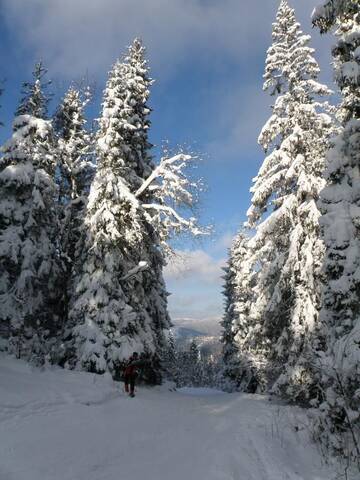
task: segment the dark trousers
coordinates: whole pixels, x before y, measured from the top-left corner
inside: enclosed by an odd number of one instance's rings
[[[134,393],[135,383],[137,375],[135,374],[124,375],[125,391],[128,392],[129,392],[129,385],[130,387],[130,393]]]

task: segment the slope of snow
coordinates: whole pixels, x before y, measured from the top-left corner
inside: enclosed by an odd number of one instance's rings
[[[177,392],[180,393],[188,395],[197,396],[208,396],[219,395],[219,394],[223,395],[227,395],[225,392],[210,388],[204,387],[183,387],[177,389]]]
[[[85,373],[64,371],[58,369],[36,370],[20,361],[0,356],[0,480],[144,480],[292,480],[330,480],[336,476],[334,470],[323,465],[314,445],[309,442],[306,430],[301,426],[304,417],[300,410],[272,404],[264,397],[256,395],[222,394],[205,390],[184,389],[180,392],[173,392],[166,386],[149,389],[140,386],[134,400],[124,395],[121,384],[115,384],[108,378]],[[296,424],[301,427],[297,433],[292,426]]]

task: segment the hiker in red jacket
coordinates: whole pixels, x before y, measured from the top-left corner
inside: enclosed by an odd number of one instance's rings
[[[125,391],[132,397],[134,397],[135,382],[138,375],[138,371],[140,363],[138,353],[134,351],[132,355],[129,359],[126,365],[124,372],[124,377]],[[129,388],[130,385],[130,390]]]

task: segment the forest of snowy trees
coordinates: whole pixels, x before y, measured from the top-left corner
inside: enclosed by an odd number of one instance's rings
[[[135,351],[140,352],[152,366],[156,366],[166,345],[165,332],[171,325],[167,307],[167,294],[163,278],[163,270],[173,237],[185,232],[196,236],[203,234],[192,212],[201,187],[187,174],[195,158],[181,151],[175,155],[165,154],[156,164],[148,137],[150,125],[148,101],[152,84],[142,42],[136,38],[125,56],[116,62],[109,74],[97,128],[89,129],[86,124],[85,109],[91,98],[90,89],[71,86],[52,117],[48,112],[50,82],[46,78],[46,71],[41,63],[36,64],[32,80],[23,84],[22,98],[16,111],[11,138],[2,146],[0,164],[0,332],[6,351],[19,357],[40,364],[47,362],[97,373],[109,372],[118,379],[124,361]]]
[[[258,140],[265,157],[251,188],[252,196],[246,222],[233,241],[224,278],[225,313],[222,323],[222,359],[202,357],[195,341],[185,350],[177,349],[168,331],[171,326],[163,273],[175,237],[186,233],[196,237],[207,233],[192,212],[202,188],[189,172],[196,158],[183,150],[171,154],[166,150],[158,161],[149,140],[150,114],[149,100],[152,83],[143,43],[137,38],[109,72],[99,119],[90,127],[85,112],[92,99],[91,88],[72,84],[55,110],[50,113],[51,85],[42,62],[35,65],[32,80],[24,82],[10,137],[0,149],[0,347],[10,354],[39,365],[49,363],[100,374],[107,372],[119,380],[125,360],[135,351],[140,352],[152,372],[147,379],[159,383],[161,370],[179,386],[219,386],[230,391],[273,394],[310,410],[313,437],[321,441],[328,450],[360,465],[360,187],[360,88],[360,13],[358,0],[327,0],[313,11],[312,22],[323,34],[334,32],[337,44],[331,49],[340,104],[329,101],[333,92],[319,81],[320,68],[309,36],[304,34],[287,0],[281,0],[272,32],[272,43],[267,53],[263,88],[271,97],[272,107]]]
[[[328,449],[360,464],[360,445],[360,191],[359,187],[360,133],[360,17],[359,2],[352,0],[328,0],[314,10],[312,20],[322,33],[334,31],[338,41],[332,51],[336,80],[341,96],[341,104],[334,106],[328,103],[329,89],[318,81],[320,69],[310,46],[310,37],[302,32],[294,11],[286,0],[282,0],[273,26],[272,43],[267,53],[263,88],[273,97],[271,115],[260,133],[259,142],[265,153],[265,158],[251,189],[252,195],[251,205],[247,213],[248,220],[233,242],[225,275],[225,316],[223,322],[223,346],[224,374],[231,388],[249,392],[272,392],[289,402],[310,408],[313,419],[313,433]]]

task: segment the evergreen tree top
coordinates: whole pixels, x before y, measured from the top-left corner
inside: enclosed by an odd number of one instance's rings
[[[143,72],[148,75],[148,63],[146,59],[146,49],[143,45],[143,41],[139,38],[135,38],[132,44],[128,48],[128,52],[126,56],[125,55],[125,60],[129,65],[138,67],[141,66],[143,67]]]
[[[51,149],[53,138],[52,126],[50,122],[27,115],[20,115],[15,118],[13,126],[14,133],[10,139],[2,146],[1,150],[3,154],[2,163],[6,165],[12,163],[26,163],[30,162],[34,168],[40,168],[46,170],[50,175],[54,175],[55,164],[54,155]]]
[[[46,93],[47,88],[52,82],[44,79],[44,78],[48,71],[44,67],[41,61],[35,64],[34,71],[32,72],[33,80],[32,82],[27,81],[22,84],[22,94],[23,96],[16,111],[16,115],[30,115],[38,118],[45,119],[47,116],[47,108],[52,96],[51,94]]]
[[[70,86],[58,108],[55,115],[54,124],[55,131],[65,140],[69,140],[71,136],[81,131],[86,122],[84,115],[84,109],[90,100],[91,96],[89,88],[86,88],[83,93],[73,86]]]
[[[320,69],[316,61],[313,57],[314,49],[309,47],[310,36],[303,34],[300,24],[297,22],[294,9],[289,6],[286,0],[282,0],[277,13],[276,20],[273,24],[272,37],[273,43],[267,53],[266,64],[264,78],[264,90],[269,90],[272,95],[283,93],[290,90],[294,93],[299,91],[299,82],[317,78]]]
[[[295,13],[294,9],[289,6],[287,0],[281,0],[277,13],[276,17],[276,21],[273,23],[272,38],[274,42],[284,40],[287,38],[293,39],[296,38],[297,33],[300,28],[300,24],[296,20]]]
[[[103,108],[98,137],[98,144],[99,165],[110,165],[120,171],[122,176],[130,187],[136,190],[151,173],[153,169],[151,151],[152,146],[148,140],[148,130],[150,126],[149,116],[151,109],[146,105],[150,94],[149,88],[153,82],[148,75],[148,68],[145,56],[145,49],[139,39],[135,39],[124,58],[116,62],[110,73],[104,94]]]

